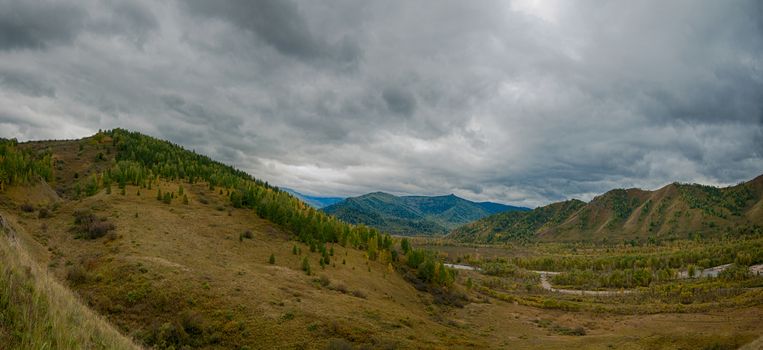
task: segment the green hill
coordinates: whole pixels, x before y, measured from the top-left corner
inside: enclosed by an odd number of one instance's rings
[[[637,189],[615,189],[595,198],[589,203],[573,200],[555,203],[527,212],[500,213],[457,228],[450,233],[450,237],[463,242],[550,241],[587,241],[656,240],[754,234],[763,232],[763,175],[753,180],[734,186],[723,188],[693,184],[671,184],[655,191],[648,191]]]
[[[0,138],[0,243],[0,341],[12,348],[105,349],[134,347],[132,341],[119,334],[129,335],[137,345],[160,349],[325,348],[333,339],[341,343],[378,344],[390,338],[390,332],[352,312],[364,307],[388,311],[373,318],[386,325],[406,314],[418,327],[402,329],[394,338],[410,343],[415,331],[431,326],[430,335],[444,331],[444,326],[431,322],[425,327],[418,321],[426,318],[425,304],[418,304],[417,289],[441,293],[454,283],[455,274],[435,254],[419,249],[401,250],[399,241],[371,227],[350,225],[310,207],[293,196],[243,172],[163,140],[117,128],[78,140],[20,142]],[[389,302],[390,296],[406,304]],[[427,341],[440,342],[434,334]],[[85,303],[73,305],[79,296]],[[21,261],[14,254],[29,256]],[[90,309],[105,317],[101,320]]]
[[[488,202],[477,203],[453,195],[439,196],[396,196],[381,192],[376,192],[357,197],[349,198],[336,204],[323,208],[323,211],[349,223],[368,225],[389,233],[401,235],[431,234],[443,234],[460,225],[494,214],[503,212],[526,211],[530,209]]]

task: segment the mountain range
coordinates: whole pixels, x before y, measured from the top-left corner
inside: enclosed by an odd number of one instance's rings
[[[490,202],[473,202],[453,195],[437,196],[397,196],[382,192],[375,192],[356,197],[348,198],[338,203],[322,208],[324,212],[334,216],[346,222],[356,224],[364,224],[392,234],[405,235],[412,235],[421,234],[425,235],[444,234],[450,230],[466,223],[498,213],[530,210],[529,208],[513,206]]]
[[[448,236],[458,241],[488,243],[515,241],[591,241],[600,242],[625,240],[672,239],[752,234],[763,232],[763,174],[750,181],[724,188],[694,184],[673,183],[654,191],[635,189],[616,189],[594,198],[591,202],[587,203],[574,199],[537,208],[531,211],[499,213],[465,225],[453,230]]]

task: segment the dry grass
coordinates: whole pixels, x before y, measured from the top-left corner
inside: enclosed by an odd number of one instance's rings
[[[290,235],[249,210],[230,208],[218,189],[210,191],[206,184],[183,184],[190,204],[175,200],[168,204],[156,200],[157,184],[150,190],[128,186],[124,195],[99,193],[79,201],[59,199],[47,186],[16,187],[0,194],[0,203],[18,223],[19,240],[24,242],[31,260],[50,266],[51,277],[37,269],[24,280],[58,287],[39,287],[47,295],[71,295],[54,280],[64,281],[93,308],[124,332],[159,349],[180,344],[209,349],[246,348],[299,348],[316,349],[379,348],[454,349],[465,348],[560,349],[727,348],[751,341],[763,331],[761,306],[698,313],[639,315],[620,315],[562,311],[522,305],[479,294],[475,289],[466,292],[471,302],[461,309],[435,304],[432,295],[418,291],[386,264],[367,260],[363,252],[335,245],[332,264],[320,269],[319,254],[296,242],[302,254],[293,255]],[[82,153],[75,142],[50,143],[57,158],[64,161],[55,187],[69,189],[76,172],[81,179],[109,162],[91,163],[102,145],[85,144]],[[104,237],[91,240],[77,239],[71,231],[74,211],[87,209],[115,224],[116,229]],[[98,319],[81,304],[50,306],[50,310],[61,309],[56,334],[87,328],[69,321],[64,312],[92,315],[83,319]],[[60,203],[48,216],[21,212],[18,205],[27,202],[36,206]],[[99,348],[94,341],[74,332],[67,344],[83,341],[77,347],[50,343],[52,348]],[[460,253],[487,257],[504,251],[494,247],[472,247]],[[511,255],[536,255],[534,248],[511,247]],[[313,271],[310,277],[301,270],[301,260],[307,256]],[[177,191],[179,183],[161,182],[161,191]],[[12,250],[0,243],[3,263],[11,257]],[[42,344],[48,339],[38,330],[28,332]],[[459,275],[458,289],[473,272],[464,272]],[[267,263],[272,253],[276,259],[273,265]],[[0,292],[20,290],[15,285]],[[5,341],[10,333],[1,333],[0,340]],[[24,262],[13,271],[23,271]]]
[[[0,343],[10,348],[27,349],[137,349],[140,348],[109,325],[107,321],[82,304],[75,295],[52,278],[33,261],[29,258],[24,249],[11,234],[3,232],[0,236],[0,312]]]
[[[732,310],[734,322],[724,313],[638,315],[604,315],[587,312],[568,312],[524,306],[491,298],[486,304],[475,290],[470,293],[472,303],[461,309],[434,305],[432,295],[419,292],[385,265],[367,260],[362,252],[335,246],[334,262],[347,261],[321,269],[318,263],[320,255],[297,243],[303,253],[294,256],[289,235],[248,210],[226,208],[222,212],[215,208],[224,205],[224,200],[217,192],[208,190],[204,184],[186,185],[190,204],[165,204],[150,196],[136,196],[137,189],[128,187],[127,196],[99,194],[79,202],[67,202],[49,219],[30,218],[22,220],[31,231],[40,221],[48,223],[50,256],[56,275],[64,280],[72,267],[81,266],[88,276],[78,276],[72,286],[96,309],[125,331],[151,344],[161,344],[160,337],[179,333],[188,341],[199,340],[196,346],[204,348],[324,348],[349,343],[402,348],[499,348],[535,349],[570,347],[585,349],[632,348],[680,348],[687,345],[706,346],[736,344],[750,340],[761,329],[758,321],[762,311],[760,307]],[[72,212],[86,208],[116,224],[116,239],[77,240],[68,229],[73,219]],[[307,255],[315,274],[308,276],[301,271],[301,261]],[[558,330],[583,328],[585,336],[566,335]],[[537,319],[548,319],[555,327],[539,327]],[[251,229],[252,239],[239,240],[239,235]],[[177,183],[161,183],[162,190],[177,188]],[[267,263],[271,253],[277,258],[275,266]],[[462,272],[459,283],[463,284],[469,273]],[[210,204],[203,204],[197,199],[203,196]],[[190,330],[199,328],[200,332],[194,336]]]

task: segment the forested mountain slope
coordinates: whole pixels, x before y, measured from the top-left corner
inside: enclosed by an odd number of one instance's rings
[[[454,195],[438,196],[396,196],[381,192],[377,192],[350,198],[336,204],[323,208],[323,211],[349,223],[364,224],[374,227],[385,232],[402,235],[421,235],[442,234],[455,227],[499,212],[525,211],[530,209],[489,202],[472,202]]]
[[[725,235],[737,236],[763,233],[763,175],[750,181],[724,188],[692,184],[673,183],[654,191],[646,191],[638,189],[615,189],[595,198],[589,203],[573,200],[556,203],[527,212],[497,214],[455,229],[449,237],[466,242],[545,241],[573,241],[614,242],[626,240],[648,240],[719,237]]]

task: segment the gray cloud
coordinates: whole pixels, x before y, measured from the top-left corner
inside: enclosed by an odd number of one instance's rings
[[[315,35],[311,30],[299,10],[297,4],[287,0],[266,0],[258,1],[236,0],[213,2],[201,0],[194,0],[187,2],[188,7],[192,13],[204,17],[219,18],[247,31],[254,33],[282,54],[305,61],[334,61],[341,64],[353,63],[359,59],[360,52],[357,45],[347,37],[343,37],[331,42],[320,36]]]
[[[52,43],[64,43],[69,42],[80,32],[86,13],[80,8],[63,2],[49,1],[35,2],[11,0],[1,0],[0,6],[0,49],[4,50],[13,49],[42,48]]]
[[[397,114],[408,116],[414,113],[416,104],[415,97],[407,91],[397,88],[387,88],[382,92],[382,96],[390,112]]]
[[[40,97],[44,96],[52,98],[55,97],[55,90],[51,85],[47,84],[35,75],[27,72],[12,70],[7,70],[5,71],[0,71],[0,86],[6,89],[13,90],[23,94],[35,97]]]
[[[99,1],[38,3],[0,0],[0,136],[24,139],[82,137],[100,128],[125,127],[162,137],[241,168],[265,180],[313,194],[354,195],[379,190],[403,194],[457,194],[471,199],[535,205],[568,198],[588,199],[613,187],[656,188],[674,181],[731,184],[763,174],[763,5],[756,1],[599,2],[534,1],[436,2],[334,0],[325,4],[308,1]]]

